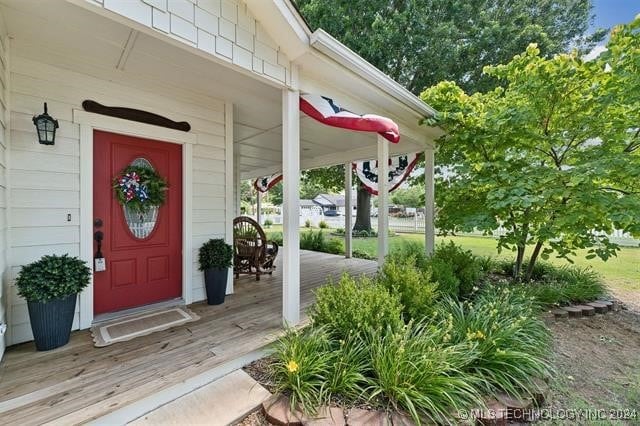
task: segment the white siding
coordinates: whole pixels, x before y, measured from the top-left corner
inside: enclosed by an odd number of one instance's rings
[[[166,33],[180,41],[247,70],[284,84],[289,84],[291,64],[287,57],[251,13],[243,1],[225,0],[170,0],[166,1],[154,0],[107,0],[101,1],[87,0],[92,6],[102,7],[161,33]]]
[[[44,254],[62,254],[79,255],[80,164],[93,159],[80,157],[80,125],[73,123],[73,109],[81,110],[82,100],[92,99],[104,104],[137,108],[164,115],[178,121],[189,121],[198,142],[193,148],[193,184],[192,189],[193,221],[192,225],[194,270],[192,287],[193,301],[203,300],[204,296],[202,275],[197,269],[197,250],[203,242],[212,237],[224,237],[225,205],[225,149],[224,102],[214,99],[187,102],[188,93],[178,98],[158,95],[164,91],[161,87],[154,94],[13,56],[11,71],[11,164],[9,175],[12,183],[9,204],[11,217],[10,230],[12,235],[9,261],[11,276],[7,279],[11,336],[9,345],[32,339],[25,300],[17,296],[13,283],[21,265],[36,260]],[[50,114],[59,121],[60,127],[54,146],[38,145],[31,116],[41,113],[45,100],[48,104]],[[4,215],[4,141],[0,146],[0,266],[4,270],[4,245],[6,230]],[[78,328],[78,314],[73,327]],[[67,214],[71,214],[71,221],[67,221]]]
[[[8,105],[9,99],[9,41],[4,26],[4,21],[0,15],[0,325],[7,323],[10,320],[7,307],[9,298],[9,287],[7,283],[9,280],[9,273],[7,265],[7,256],[8,252],[7,247],[7,199],[8,195],[7,184],[7,149],[9,137],[9,123],[10,117]],[[0,359],[2,359],[7,341],[5,334],[0,334]]]

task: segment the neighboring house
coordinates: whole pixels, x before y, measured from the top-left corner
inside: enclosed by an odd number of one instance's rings
[[[108,263],[106,272],[95,272],[90,285],[79,297],[73,329],[85,329],[106,314],[176,298],[188,304],[205,299],[202,271],[198,271],[197,250],[209,238],[232,240],[232,221],[240,212],[240,181],[282,171],[284,187],[283,218],[285,243],[279,255],[283,260],[283,319],[294,325],[300,318],[299,211],[298,186],[300,170],[346,163],[364,158],[388,159],[389,154],[423,151],[427,152],[427,186],[432,180],[433,142],[442,132],[418,124],[420,119],[434,112],[424,103],[322,30],[311,32],[289,0],[0,0],[0,199],[0,272],[3,278],[0,294],[0,321],[8,325],[7,333],[0,337],[0,357],[5,346],[32,340],[26,302],[15,293],[14,280],[21,266],[48,254],[71,254],[92,264],[96,247],[93,237],[95,230],[104,230],[103,252]],[[169,181],[169,197],[147,239],[134,237],[112,195],[112,180],[123,167],[138,159],[146,160]],[[400,126],[401,142],[393,145],[372,133],[352,132],[325,126],[299,112],[300,92],[327,95],[353,111],[383,115],[394,120]],[[165,120],[155,118],[152,124],[85,111],[82,103],[89,99],[104,105],[140,110],[190,124],[189,132],[166,127]],[[42,113],[46,101],[49,114],[60,122],[54,145],[39,145],[32,117]],[[386,233],[380,233],[381,257],[386,249]],[[344,201],[332,200],[336,209],[344,208]],[[235,291],[230,273],[228,293]]]
[[[313,199],[314,203],[322,208],[323,212],[332,211],[338,215],[345,216],[345,196],[341,194],[336,195],[334,194],[320,194]],[[357,201],[356,196],[354,193],[351,198],[352,199],[351,206],[352,211],[356,212],[356,207]]]

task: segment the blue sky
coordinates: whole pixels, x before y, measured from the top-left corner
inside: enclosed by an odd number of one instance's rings
[[[610,28],[617,24],[626,23],[630,22],[637,14],[640,14],[640,0],[594,0],[594,7],[593,12],[595,15],[595,21],[592,28]]]

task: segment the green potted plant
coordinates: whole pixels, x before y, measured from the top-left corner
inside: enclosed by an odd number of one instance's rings
[[[85,262],[75,257],[70,257],[66,254],[61,256],[53,255],[44,256],[39,260],[30,264],[23,266],[16,280],[19,295],[27,300],[31,326],[37,350],[42,351],[54,349],[68,343],[74,317],[77,294],[89,284],[91,271]]]
[[[216,305],[224,303],[227,283],[228,271],[232,264],[233,248],[222,239],[211,239],[202,245],[199,251],[199,258],[200,270],[204,271],[208,305]]]

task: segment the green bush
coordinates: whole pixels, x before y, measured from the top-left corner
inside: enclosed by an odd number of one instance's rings
[[[232,266],[233,248],[222,239],[210,239],[201,246],[199,250],[199,258],[200,270],[215,269],[223,269]]]
[[[448,263],[452,268],[454,274],[459,282],[459,296],[463,298],[467,298],[473,293],[474,289],[479,283],[484,274],[480,264],[470,250],[464,250],[451,241],[449,244],[442,243],[437,246],[433,254],[433,258]]]
[[[442,296],[446,295],[457,299],[460,294],[460,281],[456,276],[453,267],[446,260],[433,257],[428,260],[432,274],[432,280],[438,283],[438,288]]]
[[[326,243],[325,236],[321,230],[316,232],[312,231],[307,231],[300,234],[300,248],[305,250],[318,251],[322,251]]]
[[[66,297],[81,292],[90,282],[91,270],[85,262],[75,257],[70,257],[66,254],[61,256],[51,255],[44,256],[36,262],[23,266],[16,280],[16,285],[18,289],[18,294],[30,302],[46,302],[50,300]]]
[[[352,249],[352,256],[353,258],[357,258],[369,260],[377,260],[376,256],[370,253],[363,250],[357,249]]]
[[[312,226],[311,220],[310,219],[306,219],[304,225],[305,228],[311,228]]]
[[[277,244],[281,247],[283,246],[283,233],[281,232],[272,232],[267,234],[267,238]]]
[[[422,270],[418,268],[414,257],[411,256],[403,259],[388,258],[379,272],[377,279],[388,291],[399,295],[403,308],[404,317],[407,322],[412,319],[420,320],[432,314],[438,297],[437,284],[431,281],[431,274],[429,269]]]
[[[263,221],[263,225],[265,228],[269,228],[273,225],[273,221],[272,220],[267,218]]]
[[[383,330],[389,327],[396,329],[402,326],[402,306],[398,295],[390,294],[385,287],[373,280],[366,277],[356,278],[343,274],[339,281],[335,284],[330,283],[316,290],[316,302],[310,309],[309,314],[313,324],[317,326],[325,326],[341,339],[345,339],[352,333],[360,334],[371,329]]]
[[[401,261],[404,259],[414,259],[415,266],[424,271],[430,271],[431,275],[430,279],[438,284],[438,291],[443,296],[448,295],[455,298],[459,297],[459,293],[460,281],[454,271],[454,267],[447,259],[437,256],[427,256],[425,252],[424,245],[414,242],[406,242],[393,250],[387,259]]]
[[[318,227],[321,229],[325,229],[329,228],[329,227],[326,221],[322,220],[320,222],[319,220]]]
[[[287,330],[286,334],[276,342],[273,356],[275,360],[270,366],[270,372],[277,391],[281,393],[289,393],[291,406],[313,414],[327,399],[326,381],[335,358],[330,349],[330,343],[329,336],[324,328],[308,328],[303,331],[292,329]]]
[[[410,323],[399,331],[391,329],[371,332],[367,335],[367,345],[370,351],[372,372],[367,390],[370,399],[383,397],[394,410],[402,409],[409,413],[418,425],[425,418],[436,423],[450,424],[447,419],[452,413],[462,409],[483,405],[475,386],[475,379],[465,371],[477,355],[473,350],[469,351],[466,345],[442,345],[442,324],[430,326]]]
[[[601,278],[596,272],[589,268],[583,268],[571,265],[552,269],[545,275],[541,277],[544,282],[533,282],[523,284],[531,295],[544,305],[562,305],[574,303],[590,302],[602,297],[608,293],[605,285]]]
[[[479,387],[485,393],[505,392],[511,395],[531,395],[536,388],[534,378],[547,378],[553,370],[547,360],[551,350],[551,336],[543,321],[538,318],[540,306],[524,291],[507,287],[492,286],[486,289],[472,302],[460,302],[450,299],[440,305],[440,317],[447,321],[448,336],[453,344],[468,344],[470,349],[478,352],[477,358],[466,370],[480,380]]]
[[[323,251],[332,254],[344,254],[345,250],[344,246],[344,242],[340,239],[334,238],[329,238],[326,242]]]

